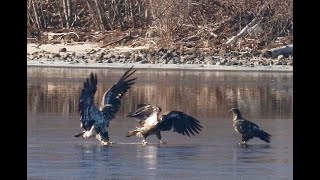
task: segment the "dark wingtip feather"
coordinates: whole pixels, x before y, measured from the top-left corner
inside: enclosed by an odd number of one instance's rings
[[[120,79],[120,81],[127,79],[129,77],[137,71],[135,70],[131,72],[130,71],[132,70],[133,66],[131,68],[126,71]]]
[[[190,135],[188,131],[189,130],[185,130],[186,135],[189,137],[190,137]]]
[[[194,136],[195,136],[195,135],[191,127],[193,126],[188,127],[190,126],[186,126],[186,131],[190,133]],[[190,136],[189,135],[189,137],[190,137]]]
[[[124,95],[132,86],[132,85],[136,83],[135,80],[138,78],[134,78],[128,79],[132,74],[136,72],[136,70],[132,71],[133,65],[130,69],[126,70],[126,71],[122,76],[119,81],[116,82],[108,91],[104,96],[104,100],[103,104],[111,104],[115,107],[113,108],[109,108],[103,109],[104,114],[110,118],[108,119],[112,119],[116,116],[115,115],[119,110],[121,103],[121,101],[120,101]]]

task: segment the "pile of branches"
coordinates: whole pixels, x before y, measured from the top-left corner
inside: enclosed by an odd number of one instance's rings
[[[241,49],[245,48],[258,49],[270,48],[281,45],[292,44],[293,22],[293,9],[292,0],[285,0],[281,1],[269,0],[264,1],[258,0],[174,0],[27,0],[27,24],[28,38],[41,38],[44,32],[73,32],[77,34],[87,34],[86,38],[73,38],[77,41],[88,41],[90,35],[100,31],[102,35],[111,31],[129,32],[130,31],[140,32],[139,36],[149,38],[150,31],[154,31],[154,36],[160,40],[156,42],[160,46],[196,47],[220,49]]]

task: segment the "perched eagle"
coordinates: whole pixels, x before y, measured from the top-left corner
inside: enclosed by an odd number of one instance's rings
[[[242,134],[242,142],[238,144],[244,144],[251,139],[255,137],[257,137],[264,141],[268,143],[270,143],[271,140],[270,139],[271,135],[259,128],[259,126],[250,121],[243,118],[241,114],[239,109],[235,108],[231,108],[230,111],[231,112],[233,113],[233,126],[235,130],[236,131],[241,134]]]
[[[143,137],[142,143],[146,145],[146,138],[150,135],[155,134],[159,140],[160,143],[165,143],[161,139],[161,131],[169,131],[173,128],[173,131],[183,135],[187,135],[188,136],[198,134],[202,127],[199,121],[191,116],[179,111],[172,111],[165,115],[160,115],[161,109],[160,107],[149,104],[139,104],[134,112],[130,112],[127,117],[131,117],[139,119],[139,123],[143,127],[136,127],[136,129],[128,132],[126,136],[127,137],[135,136],[139,137]]]
[[[109,139],[108,130],[109,122],[114,119],[116,114],[119,110],[121,103],[121,99],[124,94],[128,91],[135,82],[136,78],[128,79],[136,70],[132,72],[132,67],[126,71],[119,81],[114,84],[109,90],[104,93],[102,101],[99,110],[94,104],[94,96],[97,89],[97,75],[92,73],[91,72],[90,78],[87,78],[85,82],[81,93],[79,102],[78,107],[78,112],[80,115],[81,127],[85,130],[78,134],[74,135],[74,137],[80,137],[87,138],[95,136],[97,140],[99,140],[103,146],[104,145],[110,144]]]

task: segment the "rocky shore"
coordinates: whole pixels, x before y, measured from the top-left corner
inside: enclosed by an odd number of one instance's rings
[[[154,49],[147,46],[142,46],[133,48],[129,47],[101,48],[96,44],[83,43],[71,44],[44,44],[40,45],[33,43],[28,43],[27,48],[27,66],[72,67],[121,67],[135,65],[135,67],[146,68],[156,68],[177,69],[181,68],[188,69],[201,69],[224,70],[236,70],[279,71],[293,71],[293,56],[290,55],[286,57],[282,55],[275,57],[265,57],[262,53],[258,54],[255,54],[249,51],[243,52],[231,52],[222,54],[216,53],[209,53],[196,48],[185,50],[170,49],[162,48]]]

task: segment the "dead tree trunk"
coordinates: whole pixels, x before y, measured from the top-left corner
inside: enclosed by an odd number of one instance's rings
[[[94,0],[94,1],[96,5],[97,13],[99,15],[97,15],[99,19],[99,28],[101,31],[105,31],[103,20],[101,12],[100,7],[97,0]]]
[[[115,0],[112,0],[112,3],[114,7],[115,13],[119,23],[120,27],[120,28],[122,31],[125,30],[124,16],[121,11],[122,11],[123,5],[124,4],[123,0],[119,0],[117,3]]]
[[[62,18],[61,8],[59,2],[56,0],[55,1],[55,3],[58,9],[58,12],[59,16],[61,19],[60,24],[61,22],[61,28],[65,27],[63,25],[63,20],[62,22],[63,16]]]
[[[153,6],[153,0],[149,0],[149,4],[150,8],[149,6],[150,12],[152,19],[153,20],[156,18]]]
[[[95,17],[93,9],[89,2],[89,0],[86,0],[88,7],[89,10],[92,18],[95,23],[97,28],[99,29],[99,25],[98,21]]]
[[[267,8],[268,3],[267,3],[265,4],[264,4],[257,14],[255,18],[240,31],[237,35],[230,38],[225,44],[226,45],[228,45],[238,40],[238,39],[243,37],[248,34],[250,29],[254,29],[251,27],[254,27],[257,23],[258,25],[259,21],[263,18],[260,15],[262,11],[266,6]]]
[[[129,10],[130,14],[130,18],[132,23],[133,28],[137,27],[136,26],[136,24],[133,9],[134,11],[134,4],[133,0],[130,0],[129,4],[128,2],[129,6],[128,4],[129,8],[127,8],[131,10]]]
[[[69,20],[68,15],[67,0],[62,0],[63,4],[64,16],[65,16],[66,28],[70,28]]]
[[[69,26],[69,28],[72,21],[72,7],[71,0],[67,0],[67,11],[68,15],[67,13],[68,18],[68,22]]]
[[[34,1],[32,0],[31,1],[31,3],[33,8],[35,19],[37,26],[38,29],[41,29],[41,26],[39,21],[39,17],[37,11],[36,5]]]
[[[47,24],[48,26],[46,19],[46,18],[43,12],[44,12],[41,4],[41,0],[39,3],[40,5],[40,9],[41,15],[43,22],[43,26],[41,23],[41,27],[46,28],[47,28]]]
[[[65,17],[66,24],[66,28],[70,28],[70,24],[72,15],[72,9],[71,11],[72,7],[71,0],[62,0],[63,4],[64,13]]]
[[[28,21],[27,20],[28,24],[30,19],[30,22],[31,20],[32,26],[30,24],[30,27],[34,26],[36,23],[34,20],[34,19],[31,14],[32,12],[31,8],[32,6],[33,5],[29,5],[27,11],[27,15],[28,19],[27,17]]]

